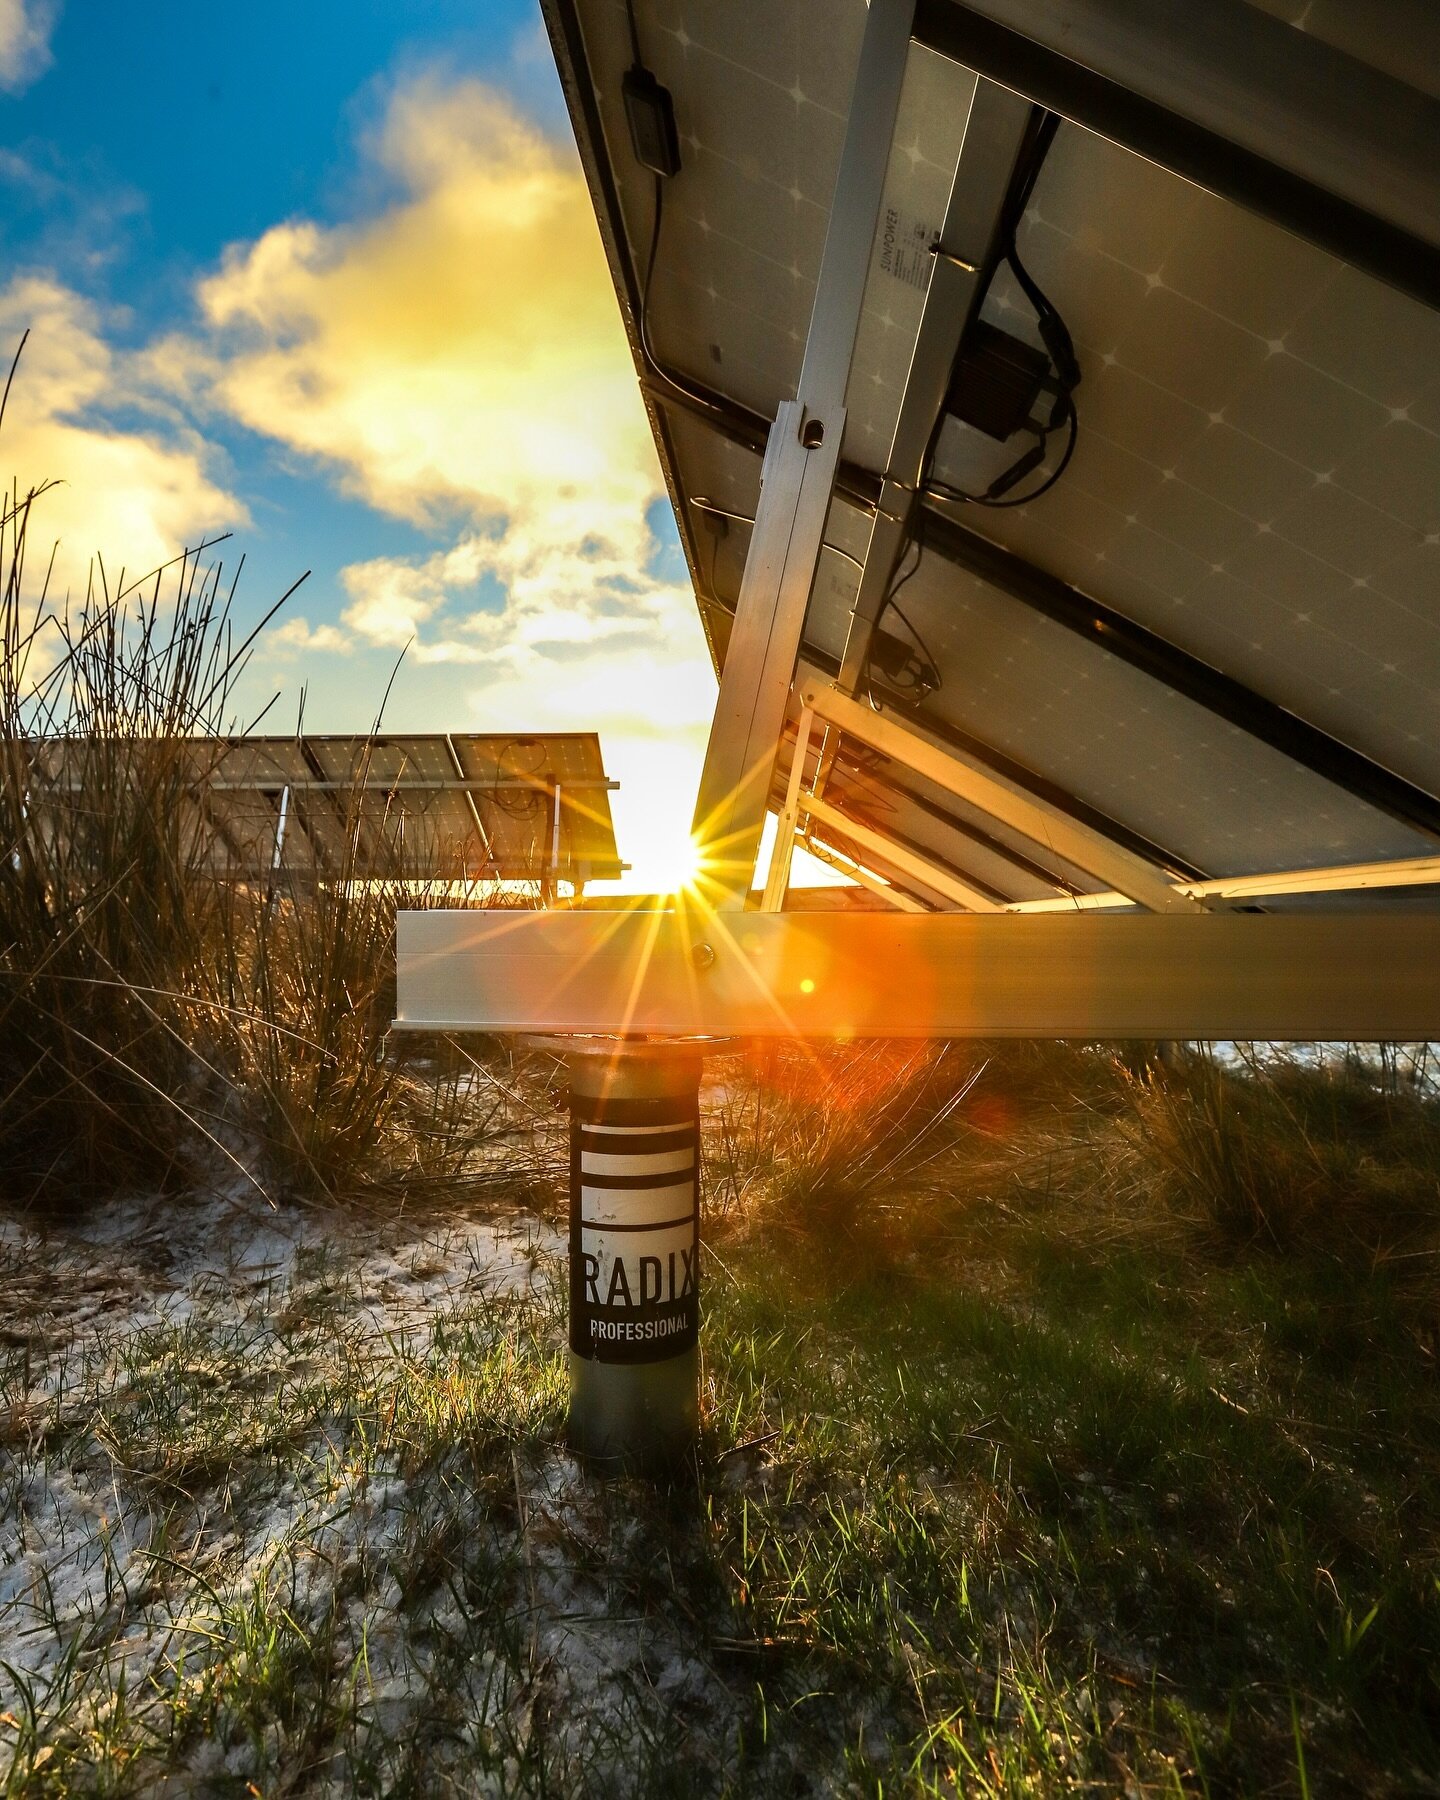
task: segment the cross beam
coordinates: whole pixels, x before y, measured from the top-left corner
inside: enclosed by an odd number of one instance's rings
[[[1249,914],[1027,917],[892,913],[718,913],[698,908],[664,913],[501,913],[436,911],[398,915],[398,1025],[407,1029],[694,1036],[950,1038],[972,1036],[1278,1040],[1413,1040],[1440,1036],[1440,916]]]
[[[1241,0],[934,0],[919,0],[915,35],[928,46],[1300,236],[1434,307],[1440,297],[1440,101]],[[1376,35],[1404,29],[1394,0],[1365,0]]]
[[[1128,898],[1156,912],[1200,911],[1203,902],[1176,888],[1160,870],[1093,829],[1023,793],[931,742],[917,731],[817,683],[802,688],[801,703],[830,725],[924,776],[1032,840],[1118,888]]]

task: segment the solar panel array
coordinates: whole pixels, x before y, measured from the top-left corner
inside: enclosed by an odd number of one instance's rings
[[[327,877],[587,883],[618,878],[624,867],[618,857],[600,746],[594,733],[560,734],[251,737],[185,739],[205,817],[195,824],[217,873],[240,878],[267,876],[277,870]],[[83,744],[39,739],[33,747],[32,804],[85,805],[84,787],[96,762]]]
[[[904,694],[871,670],[870,697],[956,751],[1191,879],[1434,855],[1440,828],[1440,316],[1356,268],[1098,136],[1065,122],[1051,146],[1017,233],[1017,250],[1071,331],[1082,371],[1076,456],[1050,492],[1009,509],[945,504],[885,629],[906,638],[941,677],[935,692]],[[865,16],[863,0],[827,4],[769,0],[763,31],[746,5],[635,0],[635,25],[645,62],[674,95],[683,166],[663,187],[663,215],[645,319],[655,362],[715,404],[693,404],[652,380],[653,414],[710,644],[723,663],[758,497],[763,427],[796,389]],[[911,47],[847,400],[844,460],[860,476],[882,474],[923,307],[929,259],[961,151],[974,74],[918,44]],[[1095,878],[883,757],[844,752],[825,790],[837,808],[958,872],[1002,904],[1096,891]],[[639,297],[651,242],[658,183],[631,154],[620,87],[634,52],[620,0],[546,0],[623,300]],[[841,656],[869,531],[867,497],[853,479],[838,486],[806,624],[801,668],[831,678]],[[1415,795],[1414,807],[1378,800],[1206,696],[1211,674],[1229,696],[1252,696],[1269,718],[1304,722]],[[935,479],[968,493],[983,489],[1016,452],[949,418],[936,441]],[[1040,344],[1034,309],[1004,266],[990,283],[981,317],[1029,343]],[[1184,660],[1196,680],[1174,682],[1103,623],[1110,619]],[[1346,38],[1348,11],[1305,6],[1311,29]],[[832,819],[817,836],[855,851]],[[929,904],[944,897],[904,879]]]

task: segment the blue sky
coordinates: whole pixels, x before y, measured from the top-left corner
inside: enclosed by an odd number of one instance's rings
[[[253,620],[307,568],[313,572],[257,658],[239,701],[250,710],[283,691],[266,727],[290,728],[303,683],[307,729],[366,729],[400,650],[409,644],[386,718],[393,729],[599,729],[621,790],[616,819],[639,886],[663,884],[679,860],[714,688],[538,10],[497,0],[316,0],[225,9],[155,0],[140,9],[81,0],[0,0],[0,344],[33,332],[0,446],[0,472],[23,483],[63,477],[36,528],[60,540],[59,581],[81,593],[94,552],[134,573],[203,535],[229,529],[226,564],[245,553],[239,620]]]

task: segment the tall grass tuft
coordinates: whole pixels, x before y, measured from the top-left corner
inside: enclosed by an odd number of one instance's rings
[[[959,1111],[985,1064],[968,1046],[864,1042],[843,1045],[766,1044],[731,1062],[723,1079],[721,1102],[712,1115],[708,1167],[714,1207],[731,1221],[827,1228],[851,1239],[869,1239],[882,1230],[892,1202],[919,1209],[959,1131]]]
[[[97,563],[83,607],[49,609],[44,586],[34,607],[22,599],[25,547],[37,491],[11,494],[0,551],[0,1133],[12,1185],[82,1190],[129,1180],[166,1181],[184,1169],[185,1100],[197,1071],[184,1000],[217,920],[215,890],[200,876],[208,846],[192,792],[204,773],[180,739],[218,728],[234,668],[220,567],[189,551],[140,590],[109,579]]]
[[[219,1160],[267,1191],[322,1197],[443,1187],[477,1171],[489,1143],[525,1104],[514,1083],[486,1079],[486,1065],[396,1055],[386,1041],[392,1013],[396,905],[427,902],[401,880],[403,832],[416,827],[367,790],[368,766],[359,766],[344,804],[343,850],[335,867],[288,860],[281,871],[219,875],[231,860],[210,797],[210,779],[227,743],[237,683],[259,629],[237,643],[221,567],[207,542],[136,584],[94,562],[84,604],[51,603],[47,577],[28,599],[24,562],[43,486],[11,493],[0,516],[0,1163],[8,1199],[52,1204],[135,1186],[162,1187],[213,1177]]]
[[[397,910],[424,904],[427,896],[403,880],[396,867],[390,874],[359,873],[358,832],[350,831],[342,865],[321,880],[312,869],[291,870],[267,897],[239,890],[230,896],[226,937],[245,953],[226,963],[230,984],[216,1013],[228,1022],[231,1042],[226,1062],[234,1071],[242,1115],[264,1150],[265,1167],[288,1191],[307,1198],[395,1200],[445,1196],[463,1180],[475,1181],[496,1138],[526,1124],[530,1100],[514,1079],[509,1052],[489,1043],[467,1058],[443,1043],[396,1043],[389,1034],[395,1010],[395,923]],[[349,798],[357,811],[363,775]]]
[[[1307,1246],[1345,1258],[1423,1257],[1440,1246],[1440,1100],[1422,1080],[1401,1078],[1390,1055],[1374,1070],[1354,1055],[1302,1061],[1290,1054],[1243,1055],[1231,1063],[1196,1048],[1168,1070],[1133,1081],[1132,1136],[1176,1204],[1225,1242],[1290,1251]]]

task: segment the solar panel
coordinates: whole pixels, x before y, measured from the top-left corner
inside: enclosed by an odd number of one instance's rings
[[[459,734],[213,738],[185,739],[206,816],[203,838],[216,873],[245,880],[283,869],[309,874],[418,880],[534,881],[552,893],[557,880],[581,889],[589,881],[617,879],[625,868],[617,854],[606,773],[595,733],[568,734]],[[91,762],[84,744],[50,738],[32,745],[32,802],[58,809],[80,803]]]
[[[541,914],[401,913],[396,925],[398,1027],[542,1034],[568,1057],[572,1082],[571,1438],[582,1452],[619,1457],[694,1436],[695,1363],[631,1351],[652,1330],[621,1271],[607,1286],[615,1339],[591,1330],[601,1240],[586,1215],[586,1131],[692,1119],[702,1055],[729,1038],[1021,1036],[1260,1039],[1423,1037],[1440,1022],[1440,602],[1440,102],[1406,83],[1392,30],[1401,13],[1434,43],[1412,0],[1306,0],[1293,25],[1282,0],[766,0],[542,0],[721,684],[694,815],[698,877],[662,908]],[[785,906],[797,838],[894,911],[806,914]],[[778,818],[759,905],[750,896],[768,810]]]
[[[1278,184],[1257,178],[1251,207],[1085,127],[1087,95],[1049,139],[1014,224],[1015,256],[1071,335],[1080,370],[1075,455],[1052,487],[1024,501],[1058,461],[1055,450],[1003,508],[941,497],[983,493],[1018,449],[935,409],[917,530],[862,664],[844,666],[877,507],[921,361],[931,276],[957,208],[976,211],[1006,116],[990,73],[918,41],[907,52],[845,392],[844,439],[767,801],[785,802],[806,677],[852,695],[995,784],[960,791],[832,722],[809,736],[798,829],[928,906],[1034,906],[1111,891],[1081,846],[1104,838],[1210,905],[1223,885],[1276,872],[1424,862],[1440,834],[1440,316],[1415,293],[1434,277],[1434,246],[1396,275],[1405,193],[1376,161],[1377,214],[1347,261],[1336,250],[1366,163],[1305,240],[1276,221]],[[771,422],[798,391],[868,14],[862,0],[826,6],[772,0],[762,32],[748,7],[634,0],[639,54],[674,97],[681,171],[659,181],[631,153],[620,84],[636,53],[626,8],[612,0],[546,0],[546,10],[717,668],[724,668],[761,493],[762,459]],[[1361,92],[1390,94],[1396,141],[1430,127],[1429,100],[1396,82],[1395,53],[1342,8],[1307,5],[1302,34],[1280,0],[1260,11],[1230,2],[1206,18],[1262,32],[1281,76],[1290,53]],[[1042,313],[1015,270],[993,253],[972,271],[979,322],[1043,352]],[[919,9],[941,40],[959,15],[986,56],[1026,9],[934,0]],[[972,797],[1002,790],[1040,802],[1066,829],[1048,839]],[[1433,894],[1396,878],[1395,904],[1429,904]],[[1302,887],[1262,903],[1309,906]],[[1199,152],[1177,132],[1177,163]],[[1053,77],[1033,56],[1034,89]]]

